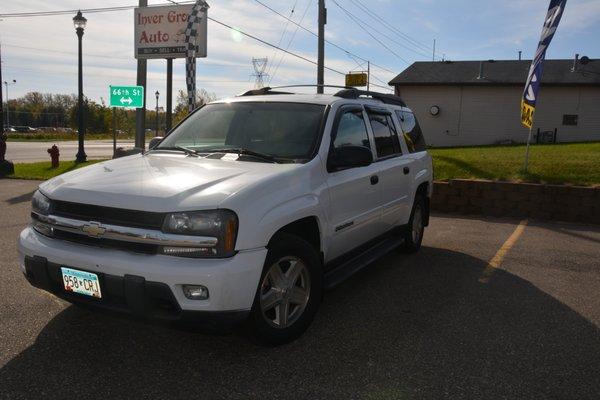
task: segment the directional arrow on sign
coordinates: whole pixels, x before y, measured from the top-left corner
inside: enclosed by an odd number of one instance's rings
[[[131,97],[126,98],[122,97],[121,97],[120,101],[122,105],[123,104],[126,103],[131,104],[133,100],[132,99]]]

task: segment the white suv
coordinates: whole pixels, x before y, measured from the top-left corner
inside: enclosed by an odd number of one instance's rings
[[[286,343],[305,332],[317,311],[324,290],[337,284],[387,252],[398,248],[411,252],[419,249],[429,217],[429,201],[432,190],[432,163],[414,115],[398,97],[346,88],[333,95],[305,95],[285,93],[266,88],[228,100],[213,102],[195,111],[158,144],[154,140],[148,152],[100,163],[56,177],[40,185],[32,200],[32,224],[20,234],[19,249],[23,272],[31,284],[71,302],[148,319],[223,327],[245,322],[260,340],[273,344]]]

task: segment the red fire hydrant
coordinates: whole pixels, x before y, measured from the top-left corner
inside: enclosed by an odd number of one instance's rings
[[[54,144],[51,148],[47,149],[47,151],[50,155],[51,159],[51,164],[52,168],[57,168],[59,165],[59,155],[60,155],[58,147]]]

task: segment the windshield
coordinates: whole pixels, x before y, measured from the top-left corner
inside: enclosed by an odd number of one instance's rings
[[[214,150],[223,151],[227,149],[241,149],[271,156],[280,159],[311,159],[314,151],[325,106],[321,105],[294,103],[277,103],[238,102],[240,103],[219,103],[206,105],[180,124],[156,149],[186,148],[201,153],[209,153]]]

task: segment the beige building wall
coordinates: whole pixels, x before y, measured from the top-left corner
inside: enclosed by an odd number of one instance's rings
[[[417,116],[421,125],[428,145],[439,147],[448,146],[483,145],[502,143],[507,141],[518,142],[526,142],[529,131],[520,124],[520,101],[523,88],[504,86],[407,86],[396,88],[400,95]],[[600,141],[600,87],[542,87],[535,119],[534,134],[539,127],[542,131],[558,129],[557,140],[561,142],[586,141]],[[564,114],[578,114],[578,126],[562,126]],[[435,104],[442,110],[438,116],[431,116],[429,109]]]

